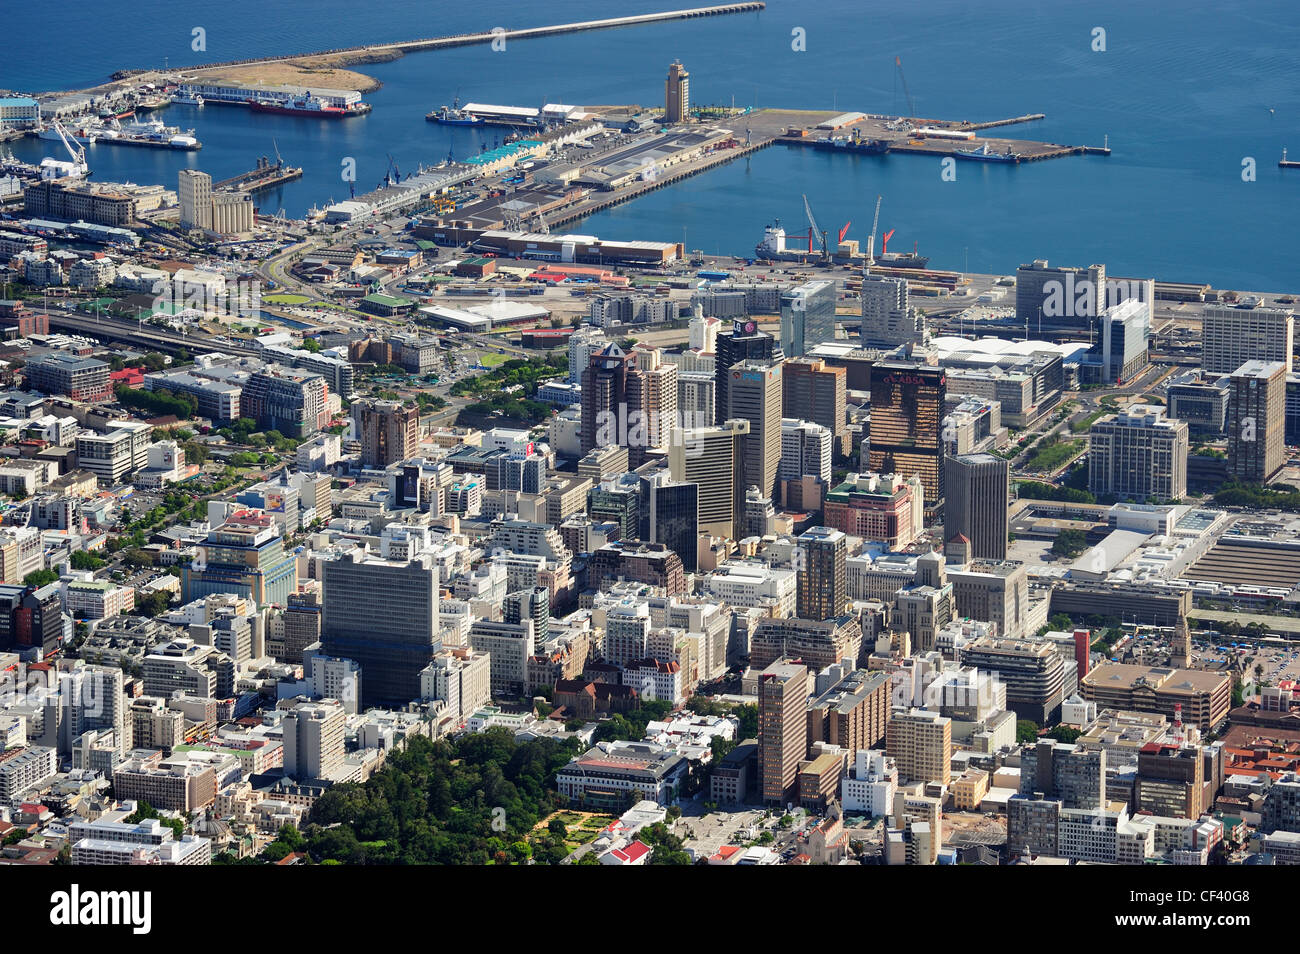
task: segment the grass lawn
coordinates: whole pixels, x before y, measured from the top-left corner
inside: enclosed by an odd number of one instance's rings
[[[488,353],[480,355],[479,363],[485,367],[492,368],[502,365],[509,359],[508,356],[497,353]]]
[[[271,294],[263,296],[262,300],[271,304],[288,305],[294,305],[307,303],[310,299],[306,296],[295,294]]]
[[[1084,447],[1084,442],[1080,440],[1064,442],[1054,441],[1044,446],[1040,445],[1034,452],[1025,464],[1025,471],[1030,472],[1050,472],[1061,466],[1074,457],[1081,453]]]

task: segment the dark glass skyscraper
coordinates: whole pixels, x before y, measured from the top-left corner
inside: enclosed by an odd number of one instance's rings
[[[873,367],[871,381],[869,469],[877,473],[895,473],[905,477],[920,475],[925,493],[925,504],[928,511],[936,511],[942,506],[944,487],[942,424],[946,387],[946,375],[944,369],[905,362],[881,362]]]

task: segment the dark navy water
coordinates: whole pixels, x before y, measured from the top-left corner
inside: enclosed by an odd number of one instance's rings
[[[833,233],[851,219],[850,237],[866,238],[877,193],[884,195],[881,229],[897,229],[891,248],[919,247],[939,267],[1003,273],[1036,256],[1070,264],[1105,263],[1113,274],[1210,281],[1218,287],[1284,291],[1300,285],[1296,224],[1300,203],[1300,172],[1275,165],[1285,144],[1300,159],[1300,84],[1295,7],[1285,2],[1251,2],[1241,10],[1222,3],[1142,2],[932,2],[876,4],[851,0],[771,0],[764,12],[513,42],[501,53],[482,46],[411,55],[390,63],[355,67],[381,80],[369,117],[333,122],[258,115],[233,107],[171,107],[158,114],[170,124],[195,127],[205,149],[193,154],[96,144],[90,151],[95,179],[174,183],[177,169],[196,165],[219,179],[245,170],[274,149],[307,171],[303,179],[258,197],[262,210],[295,214],[348,196],[340,163],[356,158],[359,194],[379,184],[393,159],[402,173],[493,144],[497,134],[427,124],[424,113],[453,98],[520,105],[662,103],[665,68],[674,57],[688,66],[694,102],[906,113],[893,56],[901,55],[918,115],[978,121],[1041,111],[1048,119],[1006,133],[1068,144],[1111,144],[1111,157],[1073,157],[1012,167],[959,163],[956,182],[942,182],[938,160],[911,156],[849,157],[777,146],[591,218],[579,227],[608,237],[680,240],[711,253],[750,254],[766,223],[778,216],[794,230],[804,223],[801,194],[807,193],[823,229]],[[91,85],[122,67],[178,65],[485,29],[539,25],[683,7],[683,0],[617,3],[588,0],[354,3],[350,0],[90,3],[16,7],[0,43],[0,87],[45,90]],[[26,159],[52,153],[51,144],[28,139],[13,146]],[[190,50],[194,26],[207,29],[207,52]],[[1106,53],[1091,50],[1093,27],[1106,29]],[[791,51],[791,30],[805,30],[807,52]],[[1245,157],[1256,160],[1256,181],[1241,180]]]

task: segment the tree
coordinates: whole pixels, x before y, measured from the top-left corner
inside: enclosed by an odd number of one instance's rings
[[[1031,743],[1037,740],[1039,731],[1039,727],[1037,723],[1029,720],[1017,720],[1016,726],[1017,738],[1017,743],[1022,744]]]
[[[58,581],[60,575],[52,569],[40,569],[32,572],[26,575],[23,580],[24,585],[37,587],[41,587]]]
[[[1087,548],[1086,535],[1082,530],[1062,530],[1057,535],[1051,547],[1051,552],[1058,557],[1073,558],[1081,554]]]
[[[88,570],[92,571],[97,570],[106,565],[106,561],[95,554],[88,551],[80,550],[73,552],[71,556],[70,561],[72,568],[78,570]]]

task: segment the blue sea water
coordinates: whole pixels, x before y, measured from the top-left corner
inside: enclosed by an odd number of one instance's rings
[[[590,218],[581,230],[611,237],[680,240],[711,253],[749,254],[769,220],[801,226],[805,192],[828,233],[851,220],[850,237],[865,238],[877,194],[883,194],[882,230],[897,229],[891,248],[919,247],[937,267],[1006,273],[1033,257],[1077,265],[1104,261],[1112,274],[1209,281],[1220,287],[1278,291],[1300,286],[1296,236],[1300,171],[1276,168],[1285,144],[1300,159],[1300,83],[1295,54],[1300,34],[1293,5],[1267,0],[1245,4],[1115,0],[1061,2],[933,0],[883,4],[858,0],[771,0],[762,12],[510,42],[503,53],[481,46],[410,55],[390,63],[356,67],[384,82],[367,117],[332,123],[254,114],[240,108],[172,106],[160,114],[170,124],[195,127],[205,149],[187,153],[95,145],[89,154],[96,179],[174,183],[178,168],[200,167],[218,179],[244,170],[274,149],[307,171],[302,179],[259,197],[263,211],[301,212],[349,194],[339,174],[344,157],[357,160],[359,194],[379,184],[392,159],[403,172],[493,144],[498,133],[430,125],[423,114],[452,98],[523,105],[551,102],[660,104],[667,63],[678,57],[689,68],[695,102],[907,113],[893,58],[900,55],[919,116],[980,120],[1037,112],[1048,118],[1007,133],[1065,144],[1111,144],[1111,157],[1073,157],[1012,167],[959,163],[956,182],[942,181],[938,160],[911,156],[851,157],[777,146]],[[606,3],[592,0],[355,3],[351,0],[206,0],[183,4],[154,0],[109,4],[75,1],[54,6],[30,4],[9,13],[16,27],[0,37],[0,86],[18,90],[67,89],[100,82],[119,67],[188,64],[502,27],[532,26],[683,7],[683,0]],[[25,159],[53,153],[51,144],[27,139],[12,148]],[[191,50],[192,28],[206,29],[207,51]],[[796,27],[807,36],[804,53],[790,48]],[[1096,27],[1105,29],[1106,51],[1092,50]],[[1243,161],[1255,160],[1255,181],[1243,181]]]

